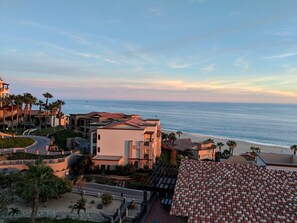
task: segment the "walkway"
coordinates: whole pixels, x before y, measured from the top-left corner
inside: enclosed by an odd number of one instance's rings
[[[27,147],[27,152],[30,153],[35,153],[37,148],[42,156],[47,154],[46,147],[50,145],[50,139],[46,137],[42,136],[20,136],[22,137],[26,137],[31,138],[35,140],[35,143],[31,146]]]

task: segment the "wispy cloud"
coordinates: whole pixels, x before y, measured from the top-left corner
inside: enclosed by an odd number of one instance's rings
[[[234,66],[236,66],[240,68],[245,70],[249,69],[249,62],[243,57],[240,57],[236,58],[234,62]]]
[[[161,16],[162,15],[161,10],[162,9],[158,7],[154,7],[156,8],[152,8],[148,10],[155,16]]]
[[[202,71],[206,73],[213,72],[215,69],[215,65],[217,64],[213,63],[209,65],[202,68],[201,69]]]
[[[269,60],[280,59],[289,57],[296,56],[297,54],[297,52],[291,52],[289,53],[285,53],[273,56],[264,57],[263,59]]]

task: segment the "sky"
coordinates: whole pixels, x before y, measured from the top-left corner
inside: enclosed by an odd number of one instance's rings
[[[155,100],[176,101],[242,102],[271,103],[297,103],[297,0],[216,0],[127,0],[123,1],[83,0],[0,0],[0,77],[9,84],[11,93],[18,94],[29,92],[41,99],[43,92],[51,92],[55,98],[68,99]]]

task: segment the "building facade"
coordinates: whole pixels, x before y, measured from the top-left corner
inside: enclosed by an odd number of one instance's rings
[[[108,125],[99,127],[91,133],[91,154],[95,155],[93,159],[95,165],[99,165],[101,169],[113,169],[118,165],[132,164],[137,168],[152,168],[153,164],[161,154],[161,129],[160,120],[156,119],[150,119],[144,120],[137,116],[132,116],[131,118],[121,121],[112,123]]]

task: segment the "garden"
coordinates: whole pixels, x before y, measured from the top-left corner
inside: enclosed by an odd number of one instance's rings
[[[13,137],[9,138],[4,138],[0,139],[0,149],[7,148],[24,148],[31,145],[35,142],[33,139],[24,137]]]

